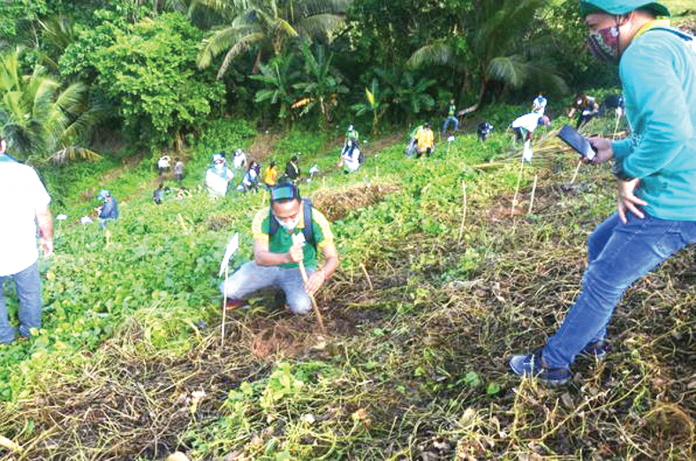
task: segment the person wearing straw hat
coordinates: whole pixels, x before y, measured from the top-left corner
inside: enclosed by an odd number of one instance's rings
[[[618,62],[628,120],[634,132],[626,139],[613,142],[603,138],[589,139],[597,151],[595,164],[613,160],[617,186],[617,211],[597,227],[588,239],[588,265],[584,274],[581,291],[560,327],[544,346],[531,354],[514,355],[508,363],[514,373],[531,375],[543,382],[554,385],[563,384],[571,379],[570,367],[577,355],[600,359],[610,350],[606,341],[607,326],[622,295],[628,287],[683,247],[696,241],[696,46],[693,37],[669,26],[669,21],[657,17],[670,15],[668,9],[660,3],[641,0],[581,0],[580,11],[590,32],[588,41],[593,54],[603,60]]]
[[[227,299],[223,299],[223,307],[228,310],[240,307],[244,303],[243,299],[264,288],[273,287],[283,291],[289,308],[295,314],[306,314],[312,309],[311,297],[329,279],[338,266],[339,260],[329,223],[322,213],[315,209],[308,200],[302,200],[299,189],[292,184],[284,183],[271,189],[271,205],[257,212],[252,224],[252,230],[254,241],[254,260],[243,265],[219,287],[222,294],[227,293]],[[304,264],[308,277],[306,285],[299,270],[300,262]],[[306,244],[294,243],[293,236],[303,234]],[[321,250],[325,260],[322,266],[318,268],[318,250]]]
[[[13,278],[20,304],[18,333],[22,339],[31,336],[31,330],[41,328],[41,313],[42,309],[41,286],[38,264],[37,235],[37,226],[40,244],[45,258],[53,253],[53,221],[49,207],[50,197],[34,169],[18,162],[5,154],[6,141],[0,137],[0,344],[13,342],[17,334],[17,330],[10,322],[3,295],[3,286],[6,279]]]

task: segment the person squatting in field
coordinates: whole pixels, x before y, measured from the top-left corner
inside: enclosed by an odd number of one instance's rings
[[[420,158],[424,153],[429,157],[432,153],[435,147],[434,134],[431,129],[429,123],[425,123],[422,129],[418,130],[414,137],[416,142],[416,158]]]
[[[312,308],[310,295],[314,295],[317,291],[331,276],[338,266],[339,261],[330,226],[323,214],[314,208],[309,200],[302,200],[299,189],[294,185],[286,183],[272,188],[270,206],[259,211],[253,220],[252,227],[254,242],[254,260],[243,265],[220,286],[221,293],[227,294],[227,299],[223,299],[223,308],[233,309],[244,304],[243,299],[266,287],[273,287],[284,292],[288,307],[294,314],[307,314]],[[299,268],[301,260],[309,276],[306,285],[303,281]],[[318,253],[320,249],[325,259],[324,264],[318,268]],[[295,243],[293,237],[301,234],[304,238],[305,243]]]
[[[559,328],[543,347],[532,353],[512,356],[509,363],[513,373],[531,375],[548,384],[563,384],[571,379],[570,367],[578,354],[601,358],[608,352],[607,326],[622,295],[628,287],[686,245],[696,241],[696,40],[684,32],[670,27],[668,20],[655,18],[669,15],[668,9],[659,3],[642,0],[582,0],[580,11],[590,32],[589,43],[594,55],[604,60],[618,61],[627,117],[633,131],[627,139],[613,142],[603,138],[591,138],[590,143],[597,149],[596,164],[613,160],[617,187],[617,210],[596,228],[588,239],[588,264],[583,277],[581,292]]]
[[[17,330],[10,322],[3,295],[3,286],[6,279],[14,279],[17,296],[19,300],[19,335],[23,338],[31,337],[31,329],[41,329],[42,302],[36,237],[37,233],[37,223],[41,247],[45,257],[49,257],[53,251],[53,221],[49,206],[51,199],[34,169],[17,162],[5,153],[6,141],[0,137],[0,343],[10,343],[16,338]]]

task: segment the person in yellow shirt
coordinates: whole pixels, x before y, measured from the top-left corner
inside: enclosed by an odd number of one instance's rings
[[[269,190],[277,184],[278,172],[275,161],[271,161],[269,165],[264,172],[264,183]]]
[[[415,138],[417,145],[416,152],[416,157],[419,159],[424,152],[429,157],[434,149],[434,134],[431,129],[429,123],[427,123],[416,133]]]

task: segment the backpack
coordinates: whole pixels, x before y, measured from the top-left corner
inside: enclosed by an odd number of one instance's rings
[[[317,245],[313,233],[312,206],[311,200],[307,199],[302,199],[304,226],[302,232],[307,243],[313,245],[315,249]],[[275,235],[281,226],[269,207],[269,238]]]

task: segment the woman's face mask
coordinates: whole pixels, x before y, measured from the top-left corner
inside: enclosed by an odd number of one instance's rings
[[[620,58],[619,49],[619,29],[617,25],[608,27],[591,32],[587,40],[590,50],[594,57],[601,61],[610,62],[618,62]]]

